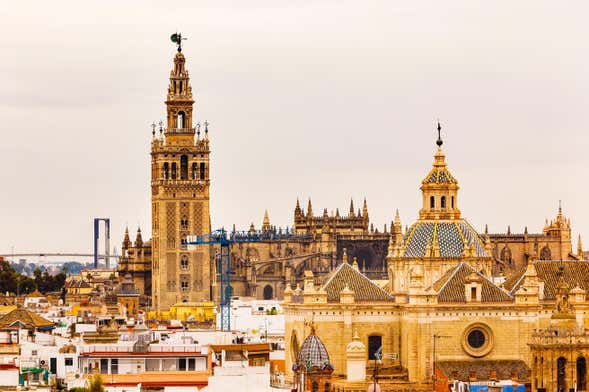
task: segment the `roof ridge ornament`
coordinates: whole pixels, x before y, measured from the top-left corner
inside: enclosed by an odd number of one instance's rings
[[[439,148],[443,145],[443,141],[441,137],[441,125],[439,120],[438,118],[437,124],[438,138],[436,142],[436,143]]]

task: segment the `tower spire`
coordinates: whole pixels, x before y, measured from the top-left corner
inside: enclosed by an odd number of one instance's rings
[[[437,123],[438,138],[436,142],[436,143],[440,149],[443,144],[443,141],[441,137],[441,125],[439,119]]]
[[[366,198],[364,198],[362,214],[362,216],[364,219],[368,219],[368,210]]]
[[[264,215],[262,227],[262,231],[269,231],[271,228],[268,212],[269,211],[265,210]]]
[[[129,235],[128,226],[126,226],[124,236],[123,245],[123,249],[128,249],[131,245],[130,237]]]
[[[143,244],[141,230],[139,226],[138,228],[135,242],[135,246],[138,248],[141,248]]]

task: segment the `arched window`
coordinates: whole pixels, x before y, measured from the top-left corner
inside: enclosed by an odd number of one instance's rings
[[[192,165],[192,179],[195,180],[198,178],[198,167],[196,162],[193,162]]]
[[[435,207],[435,200],[434,196],[430,196],[430,209],[436,208]]]
[[[266,285],[263,290],[263,296],[264,300],[271,300],[273,297],[273,289],[271,285]]]
[[[543,260],[550,260],[551,258],[551,252],[547,244],[542,249],[540,253],[540,259]]]
[[[182,155],[180,159],[180,176],[181,180],[187,180],[188,178],[188,159],[187,155]]]
[[[381,359],[376,357],[378,350],[383,351],[381,350],[382,344],[382,336],[378,335],[372,335],[368,337],[368,359],[371,360],[376,360]]]
[[[185,215],[181,218],[180,222],[180,226],[182,230],[187,230],[189,226],[189,222],[188,219]]]
[[[167,180],[169,177],[169,163],[167,162],[165,162],[163,166],[163,173],[162,175],[164,180]]]
[[[185,124],[185,114],[183,111],[179,111],[177,117],[177,128],[181,129],[184,128]]]
[[[172,179],[176,179],[177,177],[177,165],[174,161],[171,166],[171,177]]]
[[[512,253],[510,249],[506,244],[502,250],[501,249],[500,259],[509,265],[513,264],[512,263]]]
[[[324,392],[330,392],[330,385],[327,381],[324,385]]]
[[[180,263],[180,268],[185,271],[189,269],[189,263],[188,256],[186,255],[182,255]]]
[[[312,392],[318,392],[319,390],[319,386],[317,381],[313,381],[312,384]]]
[[[201,162],[200,165],[200,180],[205,180],[205,172],[206,166],[204,162]]]
[[[443,196],[441,198],[441,208],[444,209],[446,208],[446,198],[447,197]]]
[[[451,199],[451,208],[454,209],[454,196],[452,196]]]

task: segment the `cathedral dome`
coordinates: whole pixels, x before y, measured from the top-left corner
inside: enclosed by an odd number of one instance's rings
[[[438,134],[437,149],[432,167],[422,182],[421,188],[422,194],[422,207],[419,213],[419,218],[406,232],[397,244],[395,255],[399,257],[421,258],[426,257],[449,257],[453,258],[468,257],[489,257],[484,244],[477,232],[467,221],[461,218],[461,214],[458,208],[458,182],[448,169],[445,160],[445,155],[441,147],[443,143],[440,136],[441,127],[438,123]]]
[[[445,220],[419,220],[409,227],[402,241],[401,248],[400,257],[453,257],[455,258],[464,256],[483,257],[489,257],[486,251],[482,240],[474,228],[465,219],[447,221]]]
[[[302,369],[309,371],[314,369],[325,370],[333,367],[329,361],[329,355],[325,346],[318,336],[316,335],[313,329],[311,333],[304,341],[296,358],[296,363],[293,367],[293,370]]]

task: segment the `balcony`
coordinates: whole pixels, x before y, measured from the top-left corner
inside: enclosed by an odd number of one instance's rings
[[[167,128],[165,132],[167,133],[165,134],[194,134],[195,132],[195,128]]]

